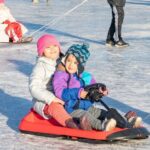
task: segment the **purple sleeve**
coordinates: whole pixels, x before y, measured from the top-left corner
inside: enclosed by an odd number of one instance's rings
[[[93,75],[90,83],[91,84],[95,84],[96,82],[96,81],[93,77]]]
[[[53,79],[53,87],[55,95],[59,98],[70,103],[75,103],[73,102],[77,101],[79,94],[80,88],[75,87],[71,88],[68,88],[67,84],[68,80],[68,74],[64,72],[60,71],[56,71],[58,72],[55,72]]]
[[[53,81],[53,86],[54,92],[57,97],[61,99],[62,94],[63,90],[67,88],[67,80],[68,78],[66,74],[60,71],[56,71],[54,74]]]

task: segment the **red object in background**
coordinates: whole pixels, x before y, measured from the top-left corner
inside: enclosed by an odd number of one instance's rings
[[[21,25],[17,22],[11,22],[8,20],[7,19],[4,23],[4,24],[8,24],[8,25],[5,30],[6,34],[8,35],[10,39],[12,39],[13,42],[17,42],[18,40],[22,38],[22,34]]]

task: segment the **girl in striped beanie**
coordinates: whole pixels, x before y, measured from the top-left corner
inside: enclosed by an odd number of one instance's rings
[[[80,121],[83,116],[87,116],[84,122],[84,124],[89,124],[87,130],[93,129],[110,131],[112,129],[116,126],[116,121],[113,119],[108,120],[104,121],[106,117],[106,111],[95,107],[93,107],[93,101],[89,100],[86,99],[86,95],[89,94],[84,90],[84,86],[96,83],[94,79],[89,73],[85,72],[84,73],[84,68],[87,61],[90,55],[89,48],[90,47],[86,44],[74,44],[69,48],[64,57],[62,60],[62,63],[64,67],[63,71],[58,69],[55,73],[53,79],[53,86],[54,92],[57,97],[61,99],[65,102],[65,108],[68,113],[70,113],[73,118],[78,118],[76,119]],[[104,91],[100,91],[104,94],[102,95],[107,95],[108,92],[107,89]]]
[[[89,124],[88,128],[86,129],[92,129],[109,131],[113,129],[117,126],[119,126],[118,122],[118,118],[114,119],[114,116],[112,115],[108,117],[110,113],[107,111],[93,106],[94,100],[92,97],[87,98],[88,94],[89,94],[85,89],[86,86],[95,84],[96,82],[92,75],[84,71],[84,68],[87,61],[90,55],[89,48],[90,47],[86,44],[74,44],[69,48],[64,57],[62,60],[62,63],[64,67],[63,69],[59,66],[57,71],[55,72],[53,80],[53,88],[56,96],[64,101],[65,109],[66,109],[68,113],[70,113],[73,118],[77,118],[79,120],[84,117],[86,116],[86,118],[84,122],[84,124]],[[125,117],[132,127],[137,127],[141,126],[142,118],[137,116],[131,111],[126,114]],[[106,86],[105,86],[104,90],[103,87],[99,87],[99,91],[98,91],[102,96],[106,96],[108,93]]]

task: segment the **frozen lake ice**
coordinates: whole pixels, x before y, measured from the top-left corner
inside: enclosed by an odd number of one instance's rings
[[[33,34],[34,39],[32,43],[20,45],[10,44],[0,44],[0,99],[1,103],[0,108],[0,149],[17,150],[31,149],[35,150],[46,149],[62,150],[91,149],[109,149],[116,150],[131,149],[148,150],[150,146],[150,140],[135,140],[126,142],[108,143],[101,142],[98,144],[94,144],[75,141],[65,140],[53,137],[39,137],[39,136],[23,134],[18,131],[19,122],[32,106],[31,97],[28,88],[28,79],[36,60],[36,42],[39,37],[45,33],[55,34],[61,43],[63,52],[65,52],[70,45],[74,43],[88,42],[90,45],[91,56],[86,66],[86,70],[94,74],[97,81],[105,83],[109,89],[109,94],[107,98],[104,98],[105,102],[111,106],[117,108],[122,113],[132,110],[136,111],[143,119],[143,123],[150,131],[150,46],[150,18],[149,14],[150,8],[150,0],[127,0],[125,11],[125,18],[123,26],[123,37],[130,45],[129,47],[121,49],[115,48],[109,48],[104,45],[111,18],[111,12],[106,0],[89,0],[70,14],[63,17],[55,23],[52,22],[56,20],[69,10],[70,10],[83,1],[81,0],[49,0],[48,4],[43,0],[38,4],[34,4],[29,0],[7,0],[6,3],[11,10],[16,19],[24,23],[29,30],[29,34]],[[36,31],[49,23],[50,25],[37,32]]]

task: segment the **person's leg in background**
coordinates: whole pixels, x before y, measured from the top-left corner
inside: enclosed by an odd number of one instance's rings
[[[106,43],[107,46],[114,46],[115,45],[114,34],[116,30],[115,27],[115,17],[114,8],[112,7],[115,7],[111,4],[109,4],[111,9],[112,15],[111,25],[110,25],[107,36]]]
[[[116,33],[117,41],[115,45],[117,47],[122,47],[130,45],[124,41],[122,37],[122,26],[124,18],[124,8],[119,6],[116,6],[117,13],[118,19],[116,26]]]

